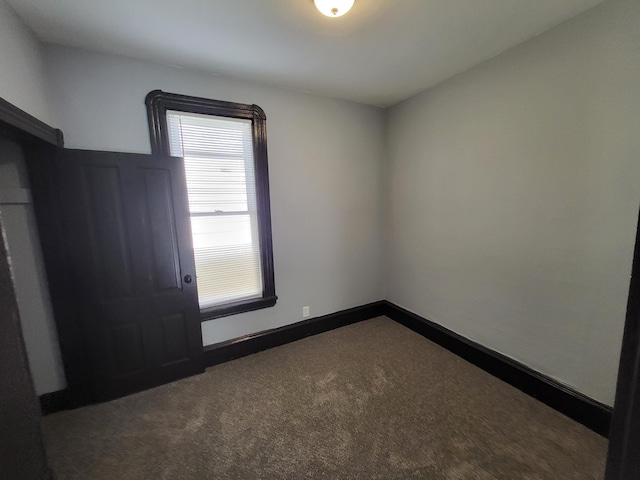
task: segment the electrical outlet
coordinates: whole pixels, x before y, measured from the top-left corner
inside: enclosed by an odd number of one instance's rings
[[[308,306],[304,306],[302,310],[303,310],[303,318],[306,318],[310,316],[310,307]]]

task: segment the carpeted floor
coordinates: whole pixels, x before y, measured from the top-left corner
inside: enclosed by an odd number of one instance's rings
[[[383,317],[349,326],[208,369],[206,373],[111,402],[48,416],[44,420],[44,435],[50,464],[58,480],[145,479],[439,479],[580,480],[603,479],[607,440],[387,318]]]

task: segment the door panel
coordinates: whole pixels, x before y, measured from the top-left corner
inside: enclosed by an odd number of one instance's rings
[[[181,289],[181,283],[177,236],[175,225],[175,218],[173,210],[170,177],[167,171],[155,169],[144,169],[146,200],[145,205],[150,224],[152,273],[154,274],[154,287],[156,293],[162,293],[167,290],[174,289]]]
[[[144,367],[144,350],[139,325],[135,323],[113,326],[110,332],[111,336],[110,341],[110,353],[109,357],[113,359],[113,378],[121,378],[121,377],[143,373]]]
[[[82,167],[82,182],[81,186],[86,203],[86,219],[89,229],[89,239],[99,286],[99,294],[104,302],[114,301],[133,296],[133,288],[134,282],[130,256],[130,248],[125,223],[125,218],[122,194],[120,172],[117,167],[111,167],[87,165]]]
[[[60,149],[57,154],[56,163],[61,196],[61,209],[66,235],[75,301],[89,364],[91,382],[97,400],[105,400],[147,388],[203,371],[200,319],[195,282],[183,283],[183,277],[195,274],[183,165],[180,159],[146,155]]]
[[[163,336],[163,354],[161,360],[162,366],[167,366],[173,363],[185,361],[188,357],[188,339],[185,334],[186,330],[185,325],[186,319],[186,315],[180,313],[169,316],[163,318],[161,323]]]

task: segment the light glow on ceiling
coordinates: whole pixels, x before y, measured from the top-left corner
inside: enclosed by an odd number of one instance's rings
[[[313,0],[318,10],[324,15],[330,17],[339,17],[347,13],[351,9],[353,5],[355,0]]]

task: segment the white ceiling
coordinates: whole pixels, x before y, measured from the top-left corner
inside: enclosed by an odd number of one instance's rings
[[[500,53],[598,4],[604,0],[357,0],[351,12],[337,19],[324,18],[315,8],[311,0],[6,0],[44,42],[73,46],[263,82],[384,107],[394,104]]]

